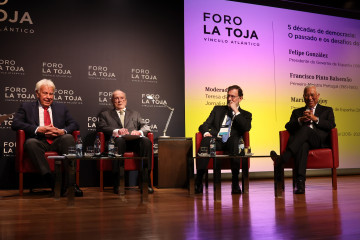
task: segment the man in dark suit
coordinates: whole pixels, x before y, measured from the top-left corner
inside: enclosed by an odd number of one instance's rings
[[[149,170],[148,177],[149,175],[149,181],[148,192],[153,193],[154,191],[151,185],[150,176],[151,171],[152,149],[152,143],[146,136],[149,131],[150,133],[150,127],[146,124],[137,111],[126,108],[127,102],[126,94],[123,91],[115,90],[112,95],[112,101],[114,108],[109,110],[104,111],[99,114],[99,120],[97,124],[97,132],[104,132],[104,133],[108,140],[111,136],[115,138],[115,145],[118,149],[119,154],[123,154],[127,151],[132,151],[136,152],[143,157],[147,157],[148,161],[147,162]],[[119,161],[113,161],[114,187],[114,194],[118,193],[118,182],[119,175],[118,171],[119,167]],[[134,136],[140,136],[138,137],[129,137],[129,135]]]
[[[239,105],[243,98],[243,91],[239,86],[234,85],[229,87],[228,86],[227,99],[227,106],[215,106],[206,121],[199,127],[199,131],[203,134],[203,138],[200,144],[201,147],[209,147],[211,138],[216,138],[216,150],[224,150],[231,155],[236,155],[239,151],[238,142],[245,132],[251,129],[252,114],[249,112],[241,109]],[[203,193],[203,188],[202,179],[207,167],[209,159],[205,158],[197,159],[197,176],[195,182],[195,193]],[[240,166],[240,159],[231,159],[232,183],[232,194],[241,194],[241,191],[238,178]]]
[[[308,153],[310,149],[324,148],[330,146],[329,138],[329,134],[332,128],[336,127],[334,114],[332,108],[318,104],[320,94],[317,91],[316,87],[313,85],[309,85],[305,87],[303,96],[306,106],[304,107],[293,110],[290,120],[284,127],[291,133],[288,142],[287,147],[285,152],[279,156],[273,150],[270,155],[275,162],[275,164],[281,164],[287,162],[292,156],[295,161],[295,176],[296,180],[294,194],[304,194],[305,192],[306,169]]]
[[[78,130],[79,126],[75,120],[74,121],[65,105],[53,102],[54,98],[55,85],[51,80],[43,79],[36,83],[35,91],[38,100],[35,102],[23,102],[15,115],[12,125],[12,130],[24,130],[26,137],[24,148],[31,160],[33,164],[39,171],[52,189],[54,188],[54,179],[44,153],[47,151],[55,151],[61,154],[67,154],[69,146],[75,146],[74,138],[71,134],[74,130]],[[82,196],[82,192],[75,184],[75,196]]]

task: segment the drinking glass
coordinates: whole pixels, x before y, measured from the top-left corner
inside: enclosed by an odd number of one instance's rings
[[[200,150],[200,154],[204,155],[208,154],[208,148],[206,147],[201,147]]]
[[[76,150],[74,146],[70,146],[69,148],[68,146],[68,155],[71,156],[76,156]]]
[[[85,156],[89,156],[90,157],[94,156],[94,150],[93,146],[87,146],[86,149]]]

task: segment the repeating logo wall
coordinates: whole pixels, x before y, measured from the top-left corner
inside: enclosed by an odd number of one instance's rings
[[[88,66],[88,77],[89,79],[104,80],[117,80],[116,75],[109,67],[105,66]]]
[[[35,90],[28,91],[28,88],[26,87],[14,86],[5,86],[4,89],[4,101],[17,102],[25,102],[32,101],[36,100],[36,95],[34,91]]]
[[[173,26],[173,21],[183,22],[183,12],[158,12],[160,5],[143,0],[137,1],[120,8],[118,4],[111,1],[100,1],[95,4],[82,1],[40,0],[35,1],[21,0],[0,0],[0,41],[7,44],[0,44],[0,101],[1,105],[0,116],[0,144],[3,148],[0,155],[0,188],[2,187],[1,171],[16,175],[14,170],[16,133],[10,129],[15,114],[21,103],[37,101],[35,90],[35,83],[44,78],[52,80],[55,84],[54,102],[65,104],[73,118],[79,123],[81,136],[88,145],[92,143],[99,112],[112,107],[111,97],[114,90],[120,89],[127,93],[128,108],[139,112],[154,134],[155,142],[166,122],[169,112],[163,109],[168,101],[176,103],[176,109],[183,109],[184,97],[184,76],[178,73],[183,71],[183,26]],[[96,167],[93,163],[81,162],[81,174],[80,185],[94,186],[100,184],[93,176]],[[185,126],[183,117],[177,127],[173,136],[183,136]],[[162,42],[166,35],[178,36],[177,40]],[[177,90],[171,96],[167,95],[170,87]],[[164,16],[157,15],[152,17],[153,10]],[[154,22],[159,17],[164,21]],[[184,114],[183,110],[176,113]],[[98,16],[94,20],[94,13]],[[139,32],[138,29],[147,29]]]
[[[8,0],[3,0],[0,4],[0,32],[5,33],[16,33],[31,34],[35,33],[35,28],[34,30],[33,24],[34,24],[30,14],[28,11],[21,11],[13,9],[9,10],[7,10],[1,9],[10,1]]]
[[[46,61],[42,62],[42,73],[44,77],[48,77],[53,78],[53,77],[60,78],[64,77],[71,78],[72,76],[71,70],[66,67],[63,63],[55,63],[45,62]]]
[[[9,75],[25,75],[25,71],[24,67],[17,63],[16,60],[12,59],[0,59],[0,74]]]
[[[131,68],[131,80],[132,82],[145,83],[158,83],[158,79],[156,75],[152,73],[151,72],[149,69],[137,68]]]

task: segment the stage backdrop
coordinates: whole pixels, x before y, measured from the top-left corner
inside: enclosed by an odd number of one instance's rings
[[[79,122],[81,134],[86,144],[92,144],[98,113],[103,109],[112,107],[110,100],[112,91],[119,88],[127,93],[128,107],[139,111],[154,133],[156,138],[163,132],[170,110],[163,105],[166,104],[175,109],[167,134],[171,136],[184,136],[184,93],[183,20],[183,2],[156,3],[143,0],[125,1],[96,0],[92,1],[70,1],[58,0],[54,1],[0,0],[0,98],[1,108],[0,143],[2,147],[0,163],[0,187],[5,188],[17,187],[18,182],[14,167],[15,143],[15,132],[10,129],[13,116],[21,102],[34,101],[36,98],[34,90],[36,82],[43,78],[52,79],[56,86],[55,101],[65,103],[68,107],[73,117]],[[99,175],[94,162],[82,162],[80,178],[82,186],[94,186],[99,184]],[[152,95],[152,100],[146,97]]]
[[[253,114],[252,128],[250,132],[250,141],[253,152],[259,155],[268,155],[271,150],[279,151],[279,131],[284,129],[285,124],[289,121],[292,110],[303,106],[303,88],[310,83],[316,85],[320,96],[319,104],[333,107],[339,135],[340,168],[360,168],[359,156],[360,122],[360,21],[358,20],[242,3],[233,1],[217,0],[185,0],[185,94],[186,136],[193,137],[198,130],[199,125],[205,121],[214,105],[226,104],[226,87],[238,83],[244,90],[244,100],[239,105]],[[268,159],[257,159],[251,162],[251,171],[272,171],[272,161]]]

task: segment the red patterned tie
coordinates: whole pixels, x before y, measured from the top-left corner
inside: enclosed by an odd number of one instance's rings
[[[48,107],[44,107],[43,110],[44,108],[44,125],[47,126],[51,124],[51,122],[50,115],[48,111]],[[46,139],[49,144],[52,144],[53,143],[53,139],[48,138]]]

